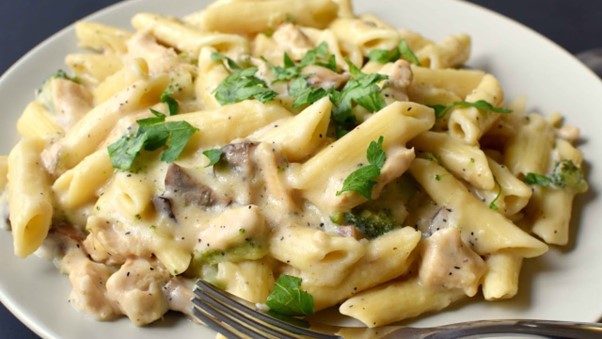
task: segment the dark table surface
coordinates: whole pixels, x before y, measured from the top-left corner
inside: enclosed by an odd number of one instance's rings
[[[559,0],[514,0],[510,1],[490,0],[472,0],[470,1],[494,10],[525,24],[553,40],[572,53],[577,53],[594,48],[602,47],[602,0],[577,0],[573,1]],[[0,73],[3,73],[26,52],[57,31],[84,16],[116,2],[115,0],[71,0],[51,1],[29,0],[9,1],[5,0],[0,2],[0,46],[4,46],[0,55]],[[0,338],[11,338],[16,339],[37,337],[0,304]]]

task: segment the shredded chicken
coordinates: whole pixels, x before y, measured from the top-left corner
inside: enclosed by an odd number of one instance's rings
[[[168,281],[170,277],[169,273],[161,266],[147,260],[138,258],[134,259],[130,258],[107,280],[106,285],[107,295],[115,304],[119,310],[129,317],[134,324],[139,326],[148,324],[160,318],[166,313],[169,308],[168,300],[163,293],[163,287]]]
[[[320,87],[325,89],[336,88],[340,88],[344,83],[348,81],[349,77],[349,73],[344,73],[340,74],[333,71],[327,68],[319,66],[313,65],[309,65],[303,69],[302,74],[308,77],[307,80],[309,84],[315,87]]]
[[[163,286],[163,292],[168,303],[170,310],[178,311],[191,316],[192,308],[192,300],[194,296],[192,292],[192,282],[183,278],[179,277],[173,277],[168,283]]]
[[[59,78],[57,78],[52,80],[51,85],[52,97],[54,104],[56,117],[57,122],[66,129],[70,127],[88,112],[92,109],[93,97],[89,90],[85,87],[73,81]]]
[[[272,37],[275,42],[294,59],[300,60],[309,49],[313,48],[313,45],[311,41],[303,32],[299,27],[291,23],[286,23],[279,26],[273,33]]]
[[[434,288],[461,289],[469,296],[474,296],[477,291],[481,278],[485,273],[486,269],[486,265],[482,258],[461,240],[459,228],[451,227],[434,232],[429,238],[425,239],[422,251],[422,261],[419,270],[419,276],[421,283]]]
[[[408,101],[407,88],[411,83],[413,75],[409,63],[402,59],[400,59],[391,64],[387,64],[377,73],[383,74],[388,76],[388,78],[384,85],[382,93],[385,97],[386,104],[396,101]]]
[[[69,301],[75,308],[93,315],[100,320],[109,320],[117,317],[121,313],[107,295],[106,282],[114,271],[109,266],[91,261],[86,255],[84,251],[77,247],[68,250],[61,263],[61,270],[69,275],[69,279],[72,286],[72,290],[69,297]]]

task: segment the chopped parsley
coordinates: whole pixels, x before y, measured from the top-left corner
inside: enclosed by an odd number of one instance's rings
[[[255,99],[264,103],[273,100],[277,95],[277,93],[269,88],[265,82],[254,75],[258,70],[255,66],[242,69],[234,69],[232,73],[218,85],[214,92],[215,97],[219,103],[223,105],[238,102],[249,99]]]
[[[301,289],[302,279],[297,277],[283,274],[279,277],[275,283],[274,288],[266,299],[266,304],[270,309],[271,312],[287,316],[303,316],[312,314],[315,312],[313,296],[307,292]]]
[[[573,189],[577,192],[581,193],[586,191],[588,189],[588,185],[580,168],[575,165],[571,160],[564,160],[557,162],[550,176],[530,172],[525,176],[524,180],[527,184],[560,189],[567,187]]]
[[[211,60],[218,62],[217,61],[225,62],[226,66],[231,70],[234,70],[241,69],[241,66],[236,63],[235,61],[228,57],[218,52],[213,52],[211,55]]]
[[[297,108],[302,106],[309,105],[330,94],[330,92],[320,87],[313,87],[309,85],[305,78],[299,77],[292,81],[291,82],[289,88],[289,95],[295,99],[292,106]]]
[[[336,107],[333,109],[332,116],[333,120],[339,131],[336,135],[340,136],[355,126],[356,122],[355,116],[353,115],[352,110],[354,104],[360,105],[370,112],[376,112],[383,108],[386,104],[380,88],[377,84],[381,81],[389,78],[385,75],[377,73],[366,74],[361,72],[353,63],[348,62],[351,78],[341,91],[333,91],[330,97]]]
[[[171,90],[167,89],[161,94],[160,98],[160,102],[167,104],[168,108],[169,115],[174,115],[178,114],[179,110],[179,102],[172,97],[173,94]]]
[[[484,100],[480,100],[473,102],[461,101],[455,102],[449,105],[444,105],[438,104],[429,106],[435,110],[435,117],[438,119],[444,117],[448,113],[454,109],[459,108],[467,108],[472,107],[477,109],[481,111],[489,111],[497,113],[511,113],[512,110],[501,107],[496,107]]]
[[[328,45],[326,42],[322,42],[316,47],[308,51],[304,56],[299,63],[302,68],[311,65],[316,65],[324,67],[336,72],[337,70],[336,63],[336,59],[334,55],[330,53]]]
[[[498,208],[497,204],[496,204],[500,197],[502,192],[502,190],[501,186],[500,186],[497,194],[493,200],[490,203],[488,207],[493,210],[496,211],[498,211]]]
[[[165,122],[165,115],[152,109],[153,117],[137,120],[138,126],[136,133],[124,135],[116,142],[108,146],[108,151],[113,167],[120,170],[129,171],[133,169],[136,159],[143,150],[152,151],[165,147],[161,155],[161,160],[165,162],[173,162],[178,158],[191,137],[198,129],[194,127],[185,121],[173,121]]]
[[[357,193],[370,200],[372,197],[372,190],[375,185],[386,160],[386,154],[382,147],[384,137],[380,135],[378,141],[372,141],[368,147],[367,152],[367,157],[369,164],[361,167],[351,173],[343,182],[343,186],[340,191],[336,192],[337,196],[347,191],[352,191]]]
[[[414,53],[410,48],[406,41],[402,39],[398,46],[390,50],[382,49],[374,49],[368,53],[368,58],[373,61],[383,64],[396,61],[401,58],[411,63],[416,65],[420,65],[420,61]]]
[[[205,166],[209,167],[213,166],[218,163],[222,158],[223,153],[221,149],[211,149],[203,151],[203,155],[205,155],[209,160],[209,164]]]
[[[308,51],[297,64],[293,61],[287,53],[284,53],[283,58],[283,66],[270,66],[276,78],[274,82],[291,80],[299,78],[301,76],[301,72],[304,67],[311,65],[315,65],[327,68],[333,71],[337,71],[336,59],[334,55],[330,53],[327,42],[322,42],[316,47]]]
[[[244,68],[233,60],[219,53],[215,52],[211,54],[211,59],[215,61],[224,61],[231,74],[222,81],[214,91],[215,97],[219,103],[223,105],[238,102],[249,99],[255,99],[264,103],[273,100],[278,94],[270,89],[264,81],[256,77],[257,67],[248,67]]]

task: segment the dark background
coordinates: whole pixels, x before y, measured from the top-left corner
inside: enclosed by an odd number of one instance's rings
[[[470,1],[496,11],[520,22],[543,34],[574,54],[590,49],[602,47],[602,1],[598,0],[483,0],[472,0]],[[58,1],[46,0],[1,0],[0,5],[0,43],[2,47],[0,54],[0,73],[3,73],[24,54],[36,45],[59,30],[80,18],[116,2],[115,0],[62,0]],[[16,339],[37,337],[0,305],[0,338],[12,338]]]

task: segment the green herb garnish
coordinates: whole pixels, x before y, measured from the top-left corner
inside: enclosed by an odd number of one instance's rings
[[[344,180],[342,189],[336,193],[337,196],[347,191],[353,191],[370,200],[372,197],[372,190],[375,185],[386,160],[386,154],[382,147],[384,137],[380,135],[378,141],[372,141],[368,147],[367,152],[367,157],[369,164],[361,167],[349,174],[345,180]]]
[[[209,164],[204,167],[209,167],[213,166],[219,162],[222,158],[223,152],[221,149],[211,149],[203,151],[203,155],[205,155],[209,160]]]
[[[368,58],[373,61],[383,64],[396,61],[401,58],[411,63],[416,65],[420,65],[419,59],[417,57],[410,48],[405,40],[401,40],[397,47],[390,50],[380,49],[374,49],[368,53]]]
[[[281,275],[277,280],[273,289],[267,298],[266,304],[270,309],[270,311],[287,316],[301,316],[313,314],[315,310],[313,296],[300,288],[303,279],[288,275]]]
[[[580,168],[579,168],[570,160],[563,160],[561,161],[557,162],[550,176],[534,173],[527,173],[524,180],[527,184],[560,189],[567,187],[572,189],[579,193],[587,191],[588,185]]]
[[[171,90],[167,89],[161,94],[160,98],[160,102],[167,104],[168,108],[169,115],[174,115],[178,114],[179,110],[179,104],[177,100],[172,97],[173,94]]]
[[[317,101],[323,97],[329,95],[330,91],[328,91],[320,87],[313,87],[307,83],[307,80],[301,77],[291,81],[289,88],[289,95],[295,99],[292,106],[296,108],[311,104]]]
[[[269,88],[265,82],[254,75],[257,71],[256,66],[243,69],[234,69],[232,73],[218,85],[214,92],[215,97],[219,103],[223,105],[238,102],[249,99],[255,99],[264,103],[273,100],[277,95],[277,93]]]
[[[175,121],[165,122],[165,115],[161,113],[151,109],[154,117],[137,120],[138,128],[135,134],[130,134],[122,136],[119,140],[108,146],[108,151],[113,167],[120,170],[127,171],[131,170],[137,158],[142,150],[153,151],[162,147],[166,147],[161,155],[161,160],[165,162],[173,162],[178,158],[191,137],[198,129],[194,127],[185,121]]]

